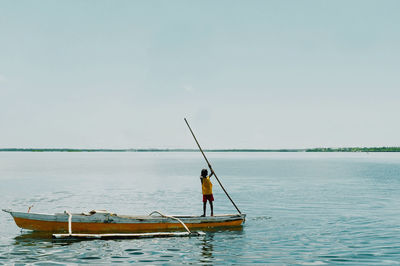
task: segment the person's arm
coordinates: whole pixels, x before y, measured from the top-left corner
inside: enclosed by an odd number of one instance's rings
[[[208,168],[210,168],[210,173],[212,173],[208,176],[211,177],[214,175],[214,171],[211,166],[211,164],[208,164]]]
[[[209,166],[211,174],[208,176],[211,177],[214,175],[214,172],[210,165]]]

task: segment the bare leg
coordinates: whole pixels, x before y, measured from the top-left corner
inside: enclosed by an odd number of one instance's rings
[[[213,216],[213,205],[212,201],[209,201],[211,210],[211,216]]]
[[[205,217],[206,213],[206,202],[203,202],[203,213],[202,217]]]

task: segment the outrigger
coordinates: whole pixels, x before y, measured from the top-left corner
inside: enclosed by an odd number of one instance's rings
[[[30,213],[30,208],[25,212],[18,212],[7,209],[2,209],[13,217],[15,222],[20,228],[41,232],[51,233],[54,238],[135,238],[158,237],[187,236],[193,236],[204,235],[202,231],[192,232],[192,230],[211,228],[225,228],[242,226],[245,221],[246,214],[242,214],[225,189],[213,170],[208,160],[198,142],[185,117],[186,123],[209,167],[214,173],[215,177],[225,193],[240,214],[228,214],[205,217],[199,216],[177,216],[165,215],[158,211],[154,211],[148,215],[137,216],[125,215],[120,215],[103,210],[99,211],[94,210],[88,213],[75,213],[73,214],[68,211],[62,213],[50,214]]]

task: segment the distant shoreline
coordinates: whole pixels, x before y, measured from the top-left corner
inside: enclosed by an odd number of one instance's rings
[[[298,149],[206,149],[203,151],[210,152],[400,152],[400,147],[350,147],[346,148],[320,148]],[[158,149],[154,148],[144,149],[83,149],[61,148],[0,148],[0,152],[198,152],[198,149]]]

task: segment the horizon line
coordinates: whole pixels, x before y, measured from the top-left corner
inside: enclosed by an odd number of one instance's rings
[[[298,148],[276,149],[264,149],[242,148],[216,149],[204,149],[204,151],[211,152],[400,152],[400,146],[382,146],[380,147],[346,147],[334,148],[328,147],[306,148]],[[0,148],[0,152],[196,152],[200,150],[193,148],[137,148],[119,149],[97,148],[93,149],[87,148]]]

